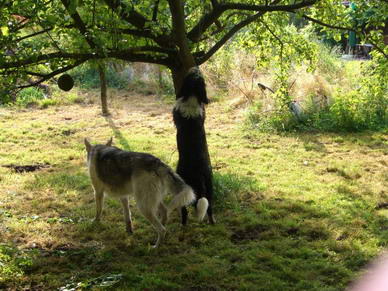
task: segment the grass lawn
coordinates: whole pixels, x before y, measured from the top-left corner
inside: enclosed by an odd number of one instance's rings
[[[208,143],[214,169],[216,196],[216,225],[199,224],[191,219],[185,230],[180,226],[178,213],[174,213],[169,223],[167,239],[159,249],[151,249],[157,235],[131,202],[135,230],[132,236],[126,235],[120,202],[107,198],[102,222],[99,226],[92,222],[95,211],[93,192],[86,172],[83,138],[88,137],[95,142],[103,142],[113,135],[116,146],[126,149],[152,153],[174,168],[178,159],[170,105],[162,102],[155,97],[121,93],[110,105],[113,115],[109,118],[102,117],[97,102],[49,107],[45,109],[0,109],[0,289],[19,290],[79,290],[84,289],[149,290],[344,290],[360,273],[363,267],[388,247],[388,209],[380,206],[388,202],[388,132],[370,132],[353,134],[293,133],[277,135],[259,133],[244,129],[244,109],[231,109],[227,100],[209,104],[207,119]],[[19,173],[11,168],[16,165],[35,165],[42,164],[36,171]],[[93,99],[91,91],[86,99]]]

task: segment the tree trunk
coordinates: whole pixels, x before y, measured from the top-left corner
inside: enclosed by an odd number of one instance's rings
[[[178,51],[178,55],[180,62],[180,66],[183,70],[183,77],[187,71],[192,67],[196,66],[195,60],[190,49],[189,45],[189,41],[187,37],[185,18],[184,11],[184,6],[183,1],[179,0],[168,0],[172,17],[172,27],[173,27],[172,31],[175,38],[176,43],[179,49]]]
[[[106,79],[105,70],[104,66],[100,64],[98,67],[99,75],[100,79],[101,97],[102,114],[103,116],[107,116],[110,114],[108,109],[107,100],[107,83]]]
[[[179,97],[177,95],[182,85],[184,77],[187,72],[187,71],[182,68],[180,69],[171,69],[171,74],[173,82],[176,98],[177,100]]]

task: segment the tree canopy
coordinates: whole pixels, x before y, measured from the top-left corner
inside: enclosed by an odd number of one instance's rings
[[[274,34],[270,27],[281,29],[282,25],[288,22],[292,14],[318,24],[322,30],[329,31],[337,38],[341,30],[348,29],[356,31],[360,35],[366,37],[365,31],[375,28],[367,37],[381,54],[387,56],[387,49],[384,45],[382,36],[388,8],[388,1],[384,0],[373,1],[363,0],[354,1],[359,9],[352,12],[339,1],[331,0],[255,0],[248,1],[192,0],[187,1],[175,0],[130,0],[16,0],[14,1],[1,1],[0,30],[0,70],[2,86],[9,89],[22,88],[38,84],[88,61],[111,58],[132,62],[142,62],[158,64],[168,67],[172,71],[175,85],[179,85],[181,76],[190,67],[203,64],[239,32],[255,26],[258,33],[253,41],[259,46],[268,32]],[[360,21],[355,22],[352,13]]]

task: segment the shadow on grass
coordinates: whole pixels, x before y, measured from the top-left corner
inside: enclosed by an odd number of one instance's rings
[[[155,230],[134,210],[135,234],[130,238],[125,234],[120,204],[115,204],[105,213],[103,223],[99,226],[81,218],[87,212],[91,219],[94,213],[94,203],[92,195],[82,195],[91,190],[87,176],[75,167],[59,172],[40,172],[27,188],[37,192],[52,191],[56,199],[66,199],[66,193],[78,192],[79,198],[71,201],[57,210],[60,215],[74,214],[72,223],[64,223],[59,220],[51,225],[52,240],[65,240],[67,244],[50,249],[35,249],[35,252],[23,251],[23,256],[27,256],[29,264],[17,269],[26,279],[14,276],[1,283],[0,287],[21,289],[43,286],[47,289],[83,284],[100,284],[98,278],[109,278],[110,274],[115,278],[121,278],[115,284],[123,290],[222,290],[241,289],[266,290],[343,290],[375,253],[364,246],[373,237],[376,242],[382,240],[369,225],[360,226],[359,232],[367,231],[365,236],[349,231],[349,224],[339,223],[335,213],[331,213],[323,208],[319,201],[300,201],[296,199],[265,198],[265,190],[259,181],[232,173],[224,174],[215,172],[214,177],[217,225],[211,226],[192,222],[186,227],[184,240],[179,239],[180,226],[177,219],[167,226],[169,231],[167,239],[158,250],[152,250],[148,243],[155,238]],[[360,208],[359,216],[367,216],[371,225],[380,223],[369,208]],[[5,262],[11,267],[16,264],[20,253],[6,250],[9,260]],[[17,242],[13,247],[17,250]]]
[[[308,134],[304,133],[297,136],[302,140],[305,150],[308,151],[314,151],[322,153],[327,153],[327,149],[324,143],[320,142],[317,136],[313,134]]]
[[[120,130],[115,124],[112,118],[108,116],[105,117],[105,118],[110,128],[112,129],[114,136],[118,141],[122,149],[129,151],[130,150],[130,146],[127,140],[124,136]]]
[[[362,132],[351,132],[325,133],[325,137],[331,137],[332,141],[339,144],[348,144],[352,145],[355,144],[369,148],[375,150],[381,150],[385,153],[388,153],[387,141],[386,136],[386,132],[380,131],[364,131]],[[305,149],[308,151],[315,151],[319,152],[326,153],[327,151],[325,144],[319,141],[320,133],[297,132],[295,133],[288,133],[287,135],[300,139],[304,144]]]

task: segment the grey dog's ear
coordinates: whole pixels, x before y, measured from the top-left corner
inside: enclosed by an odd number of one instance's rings
[[[92,147],[92,146],[87,138],[85,138],[84,141],[85,146],[88,153],[91,149]]]
[[[106,146],[112,146],[113,138],[112,137],[107,141]]]

